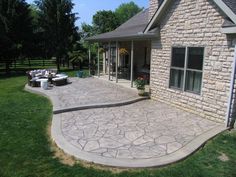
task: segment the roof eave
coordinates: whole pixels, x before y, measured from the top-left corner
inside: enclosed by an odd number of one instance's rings
[[[144,31],[144,33],[149,33],[147,32],[155,26],[153,25],[156,25],[161,18],[161,17],[165,12],[165,11],[168,7],[171,1],[172,2],[174,1],[170,0],[165,0],[162,4],[157,10],[148,24]],[[218,7],[232,20],[235,25],[236,23],[236,14],[221,0],[213,0]]]
[[[223,27],[221,28],[221,32],[224,34],[236,34],[236,26],[231,26],[233,27]]]
[[[91,42],[102,42],[117,41],[122,41],[137,40],[149,40],[154,38],[158,38],[159,36],[159,34],[158,33],[154,33],[150,34],[151,33],[147,34],[149,33],[145,34],[138,34],[127,36],[112,37],[108,38],[89,38],[85,39],[86,41]]]
[[[168,7],[169,5],[172,1],[173,0],[165,0],[157,10],[153,16],[144,30],[144,33],[148,33],[149,30],[152,29],[155,24],[165,12],[165,11]]]
[[[227,16],[236,24],[236,15],[225,3],[221,0],[213,0],[215,3]]]

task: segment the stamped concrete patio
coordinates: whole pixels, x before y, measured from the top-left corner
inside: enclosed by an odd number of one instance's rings
[[[88,108],[101,105],[110,105],[112,104],[117,105],[128,102],[134,102],[139,100],[143,100],[143,98],[139,97],[134,89],[129,88],[121,87],[116,84],[112,83],[102,80],[91,77],[83,79],[73,78],[68,79],[72,83],[70,84],[59,87],[54,87],[48,90],[42,90],[41,88],[33,87],[26,85],[25,89],[31,92],[38,93],[48,97],[52,101],[53,105],[53,109],[54,113],[58,113],[70,110],[75,110],[81,108]]]
[[[102,81],[94,78],[82,79],[72,78],[72,84],[62,87],[56,87],[51,90],[44,91],[39,88],[25,88],[28,90],[46,95],[50,98],[57,109],[67,107],[81,106],[82,109],[75,111],[54,114],[52,124],[52,138],[61,149],[67,153],[76,157],[76,158],[103,165],[119,167],[146,167],[161,166],[173,163],[183,159],[192,154],[208,140],[221,132],[225,130],[225,125],[204,119],[198,116],[178,109],[166,104],[150,100],[144,100],[127,105],[125,101],[139,98],[136,91],[122,87],[116,85],[107,81]],[[83,105],[103,105],[98,108],[83,109]],[[111,107],[107,106],[118,102],[125,104],[121,106]]]

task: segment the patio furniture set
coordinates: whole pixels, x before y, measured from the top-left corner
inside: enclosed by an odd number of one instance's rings
[[[42,70],[34,70],[27,72],[28,80],[28,85],[32,87],[40,87],[44,89],[48,89],[50,83],[50,86],[55,85],[55,86],[59,86],[66,85],[68,82],[68,76],[65,74],[57,74],[57,70],[55,69],[47,69]]]

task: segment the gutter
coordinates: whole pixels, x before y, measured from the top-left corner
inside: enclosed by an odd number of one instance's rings
[[[233,99],[235,79],[236,69],[236,46],[235,44],[234,58],[233,62],[233,66],[231,76],[230,91],[230,93],[228,101],[227,113],[226,120],[226,127],[228,127],[233,128],[235,120],[234,120],[230,117],[231,115],[232,101]]]
[[[236,32],[236,26],[231,26],[227,27],[223,27],[221,28],[221,32],[224,34],[235,34]]]
[[[94,42],[102,42],[117,41],[121,41],[138,40],[146,40],[150,39],[157,38],[159,37],[158,33],[151,33],[147,34],[143,33],[137,33],[137,34],[126,36],[119,36],[100,38],[89,38],[85,39],[85,41]]]

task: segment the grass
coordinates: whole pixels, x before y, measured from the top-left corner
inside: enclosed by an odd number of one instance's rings
[[[73,166],[63,165],[58,158],[55,158],[53,148],[51,148],[49,138],[47,135],[47,124],[51,121],[52,113],[52,106],[46,98],[23,91],[24,85],[26,82],[26,77],[20,76],[21,77],[0,78],[0,158],[0,177],[155,177],[161,176],[168,177],[236,177],[236,132],[226,132],[220,135],[208,143],[205,147],[185,161],[163,168],[146,169],[142,170],[131,170],[118,173],[113,173],[109,171],[83,167],[79,162]],[[228,158],[228,161],[223,161],[218,158],[224,153]]]
[[[76,77],[76,75],[77,71],[80,71],[78,70],[74,70],[65,68],[62,68],[60,72],[62,73],[66,73],[68,76],[72,77]],[[88,77],[89,75],[89,70],[87,69],[83,69],[83,77]]]

